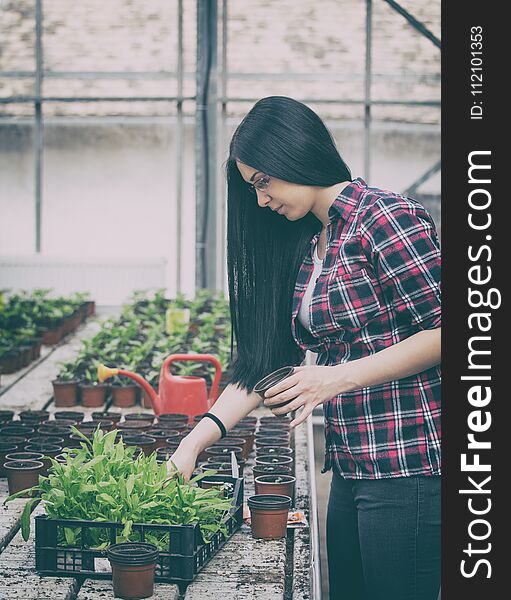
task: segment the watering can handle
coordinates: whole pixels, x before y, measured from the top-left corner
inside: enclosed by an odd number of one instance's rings
[[[217,392],[222,374],[222,368],[220,362],[215,356],[208,354],[173,354],[165,359],[162,367],[163,371],[168,373],[171,378],[170,367],[169,369],[171,363],[181,361],[210,362],[215,366],[215,376],[209,392],[208,403],[211,405],[216,397]]]

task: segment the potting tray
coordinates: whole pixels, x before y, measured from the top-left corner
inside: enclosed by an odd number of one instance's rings
[[[112,576],[106,556],[106,551],[87,547],[88,533],[92,528],[99,528],[108,532],[111,544],[116,543],[116,532],[123,529],[124,525],[119,523],[61,519],[52,519],[43,515],[35,517],[36,572],[46,576],[81,576],[96,579],[111,579]],[[169,534],[169,544],[165,550],[161,550],[155,572],[155,581],[170,583],[190,583],[200,571],[240,527],[243,521],[243,505],[244,479],[222,476],[222,481],[233,485],[232,494],[226,497],[233,497],[237,500],[224,519],[228,534],[226,538],[222,532],[216,532],[207,544],[204,540],[198,524],[181,525],[133,524],[133,533],[139,533],[139,541],[144,541],[147,533]],[[80,528],[81,543],[79,547],[58,546],[58,531],[64,527]]]

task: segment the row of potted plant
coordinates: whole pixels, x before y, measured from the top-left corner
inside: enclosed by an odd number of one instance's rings
[[[171,300],[165,298],[163,289],[152,294],[142,291],[135,292],[129,303],[122,307],[121,315],[117,318],[112,317],[104,321],[100,332],[90,340],[85,340],[74,362],[63,363],[57,378],[53,383],[55,406],[72,406],[81,402],[84,406],[99,407],[105,403],[108,393],[112,394],[114,406],[125,407],[133,406],[142,399],[143,406],[150,407],[148,400],[143,398],[139,387],[125,378],[115,377],[109,384],[97,382],[97,367],[100,362],[139,373],[157,390],[161,366],[167,355],[178,353],[204,353],[216,355],[224,370],[220,391],[225,386],[229,376],[231,330],[228,303],[223,295],[215,295],[207,291],[200,291],[192,301],[181,295]],[[209,366],[205,364],[183,362],[175,365],[173,372],[178,375],[192,375],[204,377],[209,385],[212,380],[212,373]],[[182,313],[186,318],[175,319]]]
[[[58,343],[60,339],[75,329],[81,322],[94,313],[95,303],[88,299],[88,293],[77,293],[67,297],[51,297],[51,289],[37,289],[33,291],[22,291],[14,293],[9,290],[3,290],[0,305],[0,371],[6,374],[12,373],[25,366],[40,356],[41,344],[52,345]]]

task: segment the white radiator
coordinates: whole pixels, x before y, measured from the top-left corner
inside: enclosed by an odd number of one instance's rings
[[[157,257],[143,258],[114,258],[108,257],[86,258],[76,257],[64,258],[39,255],[0,257],[0,289],[8,288],[18,290],[23,289],[30,290],[36,288],[51,288],[58,294],[64,295],[80,291],[87,291],[99,305],[119,305],[126,301],[133,291],[139,289],[158,289],[166,287],[166,259]]]

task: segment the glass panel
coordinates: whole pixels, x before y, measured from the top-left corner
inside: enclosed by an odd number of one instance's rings
[[[372,98],[380,100],[440,100],[440,50],[428,39],[419,32],[385,2],[373,2],[373,30],[372,67],[373,73]],[[438,37],[440,36],[440,0],[434,0],[427,3],[405,2],[403,6],[417,19]],[[399,115],[400,108],[398,107],[395,114]]]
[[[169,263],[169,283],[174,284],[177,228],[176,221],[176,135],[175,119],[130,119],[114,120],[50,118],[45,125],[44,194],[43,244],[45,253],[60,256],[123,257],[165,257]],[[183,181],[183,262],[188,261],[182,272],[183,287],[192,286],[194,275],[189,262],[194,256],[194,221],[195,193],[193,127],[185,124],[185,146],[182,151],[185,170]],[[67,107],[57,103],[54,107],[58,114]],[[138,287],[135,280],[132,288]]]
[[[286,95],[296,98],[359,99],[363,96],[364,80],[365,2],[297,2],[290,0],[270,3],[253,0],[229,0],[228,49],[228,71],[233,74],[229,80],[228,94],[233,97],[263,97],[269,95]],[[261,81],[248,77],[250,73],[268,73],[268,78]],[[338,107],[340,116],[345,114],[345,107]],[[287,82],[281,74],[289,75]]]
[[[1,42],[0,61],[0,71],[18,71],[33,72],[35,68],[35,0],[24,0],[23,2],[9,1],[0,2],[0,38]]]
[[[34,179],[35,168],[34,163],[34,133],[33,106],[29,104],[0,105],[0,221],[1,225],[0,246],[0,255],[9,256],[30,254],[35,251],[35,202]],[[16,119],[5,115],[17,115]],[[23,117],[18,115],[33,115]]]

